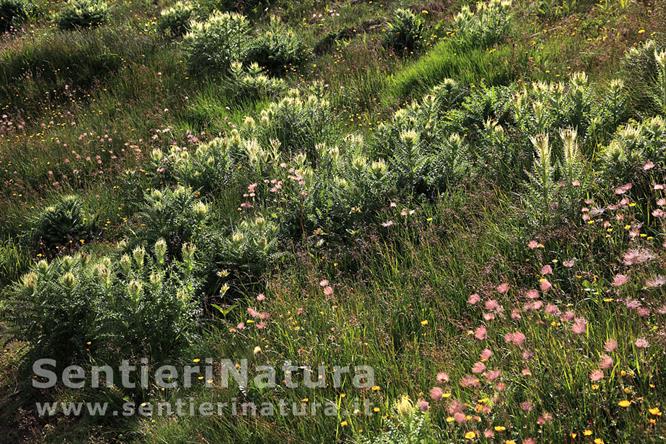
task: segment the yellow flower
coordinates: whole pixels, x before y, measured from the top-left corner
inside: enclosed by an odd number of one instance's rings
[[[594,440],[594,444],[604,444],[604,442],[601,438],[597,438]]]
[[[379,386],[376,385],[372,387],[371,390],[377,392],[375,391],[379,391],[381,390],[380,386]]]
[[[345,420],[343,420],[340,424],[341,427],[345,427],[348,426],[348,422]]]
[[[201,361],[200,358],[194,358],[193,361],[193,363],[199,363]]]
[[[516,444],[516,441],[514,440],[507,440],[506,439],[505,444]]]
[[[570,435],[571,438],[574,439],[577,437],[577,433],[572,432]]]
[[[448,416],[446,419],[446,420],[448,423],[452,423],[455,420],[454,417]]]
[[[587,429],[583,431],[583,435],[586,436],[590,436],[594,433],[591,430]]]
[[[653,408],[649,408],[648,410],[651,415],[656,416],[662,416],[662,412],[660,411],[659,407],[655,407]]]
[[[645,33],[646,32],[645,29],[640,29],[638,32],[639,35],[641,35]]]
[[[472,431],[468,431],[464,436],[466,439],[471,440],[475,438],[476,438],[476,432]]]
[[[422,326],[427,326],[428,324],[428,320],[423,320],[420,322]]]
[[[506,430],[507,429],[503,426],[496,426],[494,427],[495,431],[500,432],[502,432]]]
[[[623,400],[619,402],[618,401],[618,405],[623,408],[627,408],[631,405],[631,401],[627,400]]]
[[[373,410],[374,413],[376,413],[380,412],[380,409],[378,407],[374,407]]]

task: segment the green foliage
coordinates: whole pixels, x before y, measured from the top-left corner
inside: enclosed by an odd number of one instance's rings
[[[84,211],[83,204],[79,197],[74,195],[66,195],[54,204],[45,208],[36,215],[32,223],[32,235],[33,243],[40,249],[50,255],[56,253],[56,249],[65,249],[79,245],[81,241],[89,240],[93,234],[97,225],[95,216],[88,214]]]
[[[165,35],[173,37],[179,37],[184,35],[190,31],[190,22],[195,18],[195,7],[192,3],[184,1],[178,1],[172,6],[161,11],[157,26],[159,31]]]
[[[286,27],[278,17],[271,16],[270,23],[267,29],[260,31],[258,35],[250,40],[245,61],[251,63],[256,63],[270,73],[275,75],[280,74],[298,67],[305,63],[312,55],[311,49],[307,47],[299,35],[294,31]]]
[[[287,85],[283,79],[275,78],[266,75],[256,62],[245,68],[240,62],[236,62],[232,65],[229,80],[229,85],[228,90],[233,100],[237,103],[242,103],[253,102],[262,99],[275,99],[287,90]]]
[[[204,193],[209,193],[222,190],[231,183],[239,155],[239,148],[234,138],[229,137],[225,138],[217,138],[207,143],[199,144],[193,153],[175,146],[165,154],[160,150],[156,150],[152,153],[153,167],[157,174],[158,182],[167,184],[174,183],[193,188]],[[186,189],[177,189],[177,196],[183,197]],[[165,237],[161,235],[157,237]]]
[[[650,115],[665,112],[663,107],[666,102],[666,62],[665,49],[652,40],[647,40],[640,45],[631,48],[626,52],[623,63],[624,78],[630,93],[631,104],[642,114]]]
[[[649,193],[652,186],[652,182],[659,183],[666,173],[666,121],[661,115],[638,122],[631,122],[625,126],[618,129],[610,144],[601,151],[600,155],[602,176],[609,187],[615,187],[627,183],[633,183],[635,195],[645,195]]]
[[[486,48],[501,42],[506,36],[510,28],[511,18],[510,12],[511,0],[490,0],[487,2],[481,2],[477,3],[474,13],[468,6],[463,6],[460,12],[454,16],[452,26],[454,34],[453,41],[456,46],[462,48]]]
[[[258,122],[249,120],[245,130],[249,136],[256,137],[262,146],[267,147],[276,142],[280,151],[289,154],[304,152],[310,162],[317,163],[316,145],[327,142],[333,134],[334,130],[332,112],[329,101],[315,94],[303,95],[296,90],[291,90],[288,97],[270,104],[262,111]]]
[[[0,0],[0,33],[8,32],[12,30],[18,29],[21,25],[27,21],[34,8],[32,4],[26,0]]]
[[[249,43],[249,24],[246,17],[236,13],[223,13],[215,11],[205,22],[196,21],[192,23],[190,32],[185,35],[184,42],[188,60],[188,66],[191,72],[223,75],[228,74],[234,62],[243,61],[247,54]]]
[[[417,97],[448,78],[455,79],[459,84],[464,85],[478,84],[482,81],[492,85],[508,83],[516,77],[520,71],[523,60],[514,60],[510,46],[501,46],[493,51],[474,48],[460,52],[450,41],[444,40],[423,56],[391,76],[389,83],[389,96],[396,99],[411,98]]]
[[[161,238],[167,243],[169,255],[175,255],[180,251],[183,244],[191,242],[198,231],[208,217],[209,209],[207,205],[199,200],[191,188],[180,185],[173,189],[168,188],[161,190],[155,189],[145,194],[143,203],[140,209],[139,216],[143,228],[135,235],[139,243],[153,244]]]
[[[194,297],[197,285],[192,273],[194,266],[194,248],[187,245],[183,247],[183,262],[167,261],[166,246],[161,240],[155,246],[155,260],[141,247],[117,259],[109,257],[66,256],[50,262],[41,261],[13,287],[3,311],[15,337],[30,342],[32,356],[56,359],[59,368],[72,364],[87,364],[90,360],[118,365],[121,359],[135,359],[146,357],[156,362],[175,356],[187,345],[195,332],[198,305]]]
[[[70,30],[90,28],[96,27],[101,25],[108,21],[109,15],[109,7],[105,0],[69,0],[61,11],[58,16],[58,25],[61,30]]]
[[[399,53],[411,53],[420,49],[424,42],[424,23],[423,18],[406,9],[397,9],[394,14],[393,18],[387,25],[387,29],[384,38],[384,44]]]
[[[18,244],[10,239],[4,241],[0,241],[0,289],[5,286],[17,280],[29,265],[30,261],[27,252]]]

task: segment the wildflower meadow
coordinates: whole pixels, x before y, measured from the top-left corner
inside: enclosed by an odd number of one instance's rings
[[[0,443],[504,443],[666,443],[666,86],[666,3],[658,0],[454,0],[437,2],[357,0],[177,0],[0,0]]]

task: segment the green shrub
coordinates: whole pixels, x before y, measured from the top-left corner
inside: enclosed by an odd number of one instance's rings
[[[623,62],[624,79],[630,93],[631,105],[642,114],[654,114],[659,112],[663,113],[666,105],[666,62],[664,54],[665,49],[652,40],[648,40],[638,46],[632,47],[626,52]]]
[[[204,193],[219,191],[229,185],[233,178],[233,174],[238,161],[238,146],[232,142],[233,138],[216,138],[209,142],[199,144],[193,152],[186,151],[178,147],[172,147],[166,154],[159,150],[152,152],[153,168],[161,182],[168,184],[176,184],[193,188]],[[176,193],[180,196],[184,191],[180,189]]]
[[[306,62],[311,56],[311,50],[304,43],[297,33],[287,27],[281,22],[279,18],[272,16],[268,28],[262,31],[255,37],[251,40],[245,61],[252,63],[256,63],[260,66],[266,69],[272,74],[280,74],[285,72],[286,70],[295,68]]]
[[[33,5],[25,0],[0,0],[0,33],[4,33],[16,29],[22,25],[28,18],[33,9]]]
[[[305,153],[309,161],[316,164],[317,157],[316,145],[324,143],[330,139],[334,130],[332,112],[329,101],[314,94],[306,96],[301,95],[297,90],[292,90],[289,96],[268,105],[261,113],[259,122],[250,121],[245,130],[249,136],[256,137],[262,146],[267,147],[275,142],[279,143],[279,150],[286,154]]]
[[[53,205],[46,207],[34,217],[32,224],[32,237],[35,245],[49,255],[57,253],[56,250],[72,248],[91,238],[96,227],[96,216],[88,214],[84,211],[82,202],[78,196],[71,195],[63,197]]]
[[[144,196],[144,202],[140,209],[139,216],[142,226],[135,236],[139,244],[146,243],[151,245],[161,238],[166,241],[170,255],[176,255],[184,243],[191,242],[197,232],[202,226],[208,216],[208,206],[199,200],[191,188],[179,185],[174,189],[152,190]]]
[[[600,155],[602,176],[610,189],[626,183],[633,183],[632,193],[636,195],[648,195],[652,185],[651,181],[661,182],[666,172],[666,121],[661,115],[639,122],[632,122],[618,129],[614,137],[608,146],[603,149]],[[651,168],[645,167],[651,164]]]
[[[384,44],[388,47],[400,53],[411,52],[417,51],[422,47],[424,39],[424,22],[422,18],[411,11],[407,9],[397,9],[392,20],[387,25],[387,29],[384,38]]]
[[[69,0],[58,16],[58,25],[61,30],[69,30],[91,28],[96,27],[106,22],[109,17],[109,7],[105,0]]]
[[[249,37],[249,23],[245,17],[236,13],[226,13],[214,12],[205,22],[193,22],[190,32],[186,35],[184,40],[189,69],[193,73],[228,74],[233,63],[244,60],[247,54]]]
[[[70,364],[86,364],[92,361],[119,364],[120,360],[147,357],[153,362],[160,362],[169,357],[174,357],[189,341],[195,332],[198,303],[194,298],[197,284],[192,274],[194,267],[194,249],[187,245],[183,247],[183,262],[167,261],[165,243],[161,241],[155,245],[154,258],[142,248],[135,249],[132,254],[116,259],[110,257],[66,256],[51,262],[41,261],[13,287],[3,311],[15,338],[29,342],[34,358],[54,358],[60,368]]]
[[[193,4],[189,2],[179,1],[172,6],[161,11],[158,21],[158,29],[162,34],[173,37],[179,37],[184,35],[190,31],[190,22],[195,16],[195,8]]]
[[[510,26],[510,14],[511,0],[489,0],[487,3],[481,2],[477,3],[474,13],[467,5],[463,6],[460,12],[454,16],[452,25],[454,34],[453,39],[457,47],[464,48],[487,48],[502,41],[508,33]]]
[[[255,101],[261,99],[275,99],[287,90],[286,82],[282,79],[269,77],[263,71],[255,62],[246,68],[239,62],[235,62],[232,66],[229,78],[229,94],[236,103],[246,103]]]

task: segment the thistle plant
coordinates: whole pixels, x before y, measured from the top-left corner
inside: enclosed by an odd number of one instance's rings
[[[190,23],[195,17],[196,8],[192,3],[185,1],[178,1],[172,6],[161,11],[159,17],[157,26],[159,31],[164,35],[172,37],[179,37],[184,35],[190,31]]]
[[[109,15],[109,7],[106,1],[102,0],[69,0],[65,5],[58,17],[58,26],[64,30],[72,30],[97,27],[108,21]]]
[[[554,209],[556,211],[556,192],[555,171],[552,162],[552,153],[548,134],[540,134],[530,138],[535,150],[535,153],[532,171],[527,172],[528,180],[525,186],[525,192],[523,196],[523,200],[530,223],[536,226],[546,226],[552,221]]]
[[[418,50],[423,46],[425,34],[424,23],[423,18],[406,9],[397,9],[391,21],[387,24],[387,28],[384,37],[384,44],[399,53],[411,53]]]
[[[244,60],[247,53],[250,27],[246,17],[236,13],[223,13],[216,11],[204,21],[192,21],[190,32],[185,35],[184,46],[188,59],[188,65],[191,73],[227,74],[230,70],[233,62]]]

